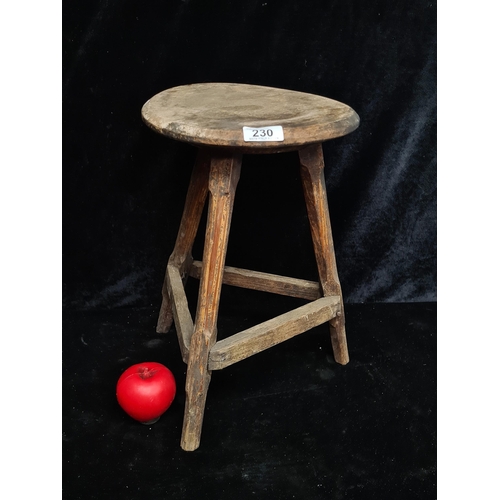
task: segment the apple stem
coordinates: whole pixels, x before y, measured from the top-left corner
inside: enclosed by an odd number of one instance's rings
[[[139,367],[138,370],[138,375],[139,375],[141,379],[147,379],[153,376],[156,372],[156,370],[154,369],[150,369],[147,367]]]

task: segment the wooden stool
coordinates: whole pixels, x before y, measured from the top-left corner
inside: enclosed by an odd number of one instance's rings
[[[145,123],[158,133],[199,146],[198,157],[192,174],[176,243],[168,262],[162,293],[163,298],[156,331],[166,334],[174,320],[183,360],[187,363],[186,400],[181,446],[185,450],[194,451],[199,445],[206,398],[212,370],[222,369],[328,321],[335,360],[344,366],[349,360],[344,323],[343,301],[336,265],[325,184],[322,142],[348,134],[358,127],[359,117],[349,106],[327,98],[294,91],[244,84],[206,83],[171,88],[154,96],[142,107],[142,116]],[[301,175],[319,275],[319,283],[224,266],[234,199],[243,153],[275,153],[298,150]],[[222,283],[236,286],[307,299],[311,302],[294,310],[217,342],[217,320]],[[208,192],[209,196],[208,217],[202,262],[192,260],[191,252]],[[194,324],[189,311],[183,286],[188,276],[200,279],[198,304]]]

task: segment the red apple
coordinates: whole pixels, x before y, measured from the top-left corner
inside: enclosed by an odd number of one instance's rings
[[[132,366],[123,372],[118,381],[116,391],[117,401],[122,408],[130,417],[143,423],[154,423],[169,408],[176,394],[176,385],[174,377],[171,371],[165,366],[156,362],[144,362]]]

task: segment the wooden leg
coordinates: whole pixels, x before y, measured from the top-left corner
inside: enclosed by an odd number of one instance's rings
[[[240,173],[241,156],[216,152],[212,157],[209,184],[209,209],[198,302],[194,330],[191,340],[186,380],[186,401],[181,446],[184,450],[193,451],[199,447],[206,398],[211,375],[208,364],[210,350],[216,341],[216,326],[228,238],[235,192]]]
[[[328,206],[324,173],[324,165],[322,144],[315,144],[307,147],[299,151],[301,174],[304,192],[320,280],[324,296],[338,295],[341,299],[341,308],[337,316],[330,321],[330,331],[335,360],[342,365],[348,364],[349,359],[345,328],[345,319],[341,288],[338,276]]]
[[[183,278],[187,278],[192,261],[191,252],[208,192],[208,180],[210,165],[210,159],[208,154],[205,150],[200,150],[192,173],[182,217],[173,253],[171,255],[168,264],[173,265],[179,269]],[[168,279],[168,272],[166,272],[162,290],[162,302],[156,329],[157,333],[167,333],[171,327],[173,319],[171,302],[169,297],[167,281]]]

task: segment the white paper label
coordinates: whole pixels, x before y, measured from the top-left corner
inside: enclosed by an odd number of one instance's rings
[[[245,142],[269,142],[284,141],[284,135],[282,126],[269,126],[265,127],[243,127],[243,137]]]

